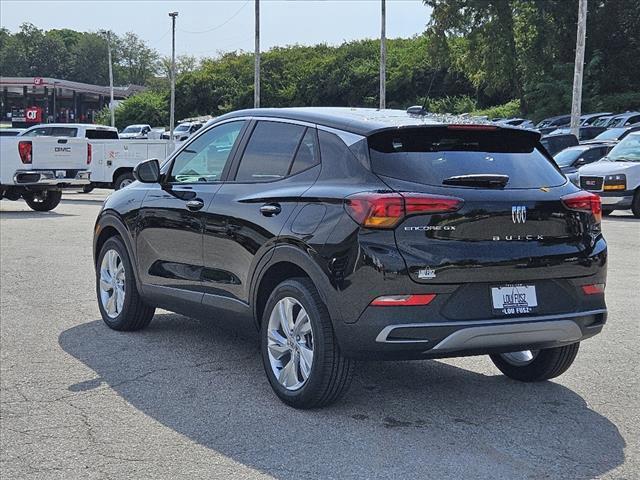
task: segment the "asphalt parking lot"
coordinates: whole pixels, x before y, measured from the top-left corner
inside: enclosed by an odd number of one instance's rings
[[[0,285],[1,475],[3,479],[212,478],[336,479],[357,478],[568,478],[640,478],[639,342],[640,331],[640,222],[624,211],[605,219],[603,228],[610,247],[609,280],[606,293],[611,316],[603,334],[584,343],[573,367],[557,380],[540,384],[520,384],[502,377],[487,357],[417,362],[361,363],[351,390],[339,404],[320,411],[297,411],[282,405],[270,391],[254,339],[222,329],[214,322],[204,322],[160,311],[148,329],[138,333],[111,332],[101,321],[95,298],[91,248],[93,223],[107,191],[99,190],[89,195],[66,194],[61,205],[51,213],[35,213],[22,202],[2,201],[0,217]]]

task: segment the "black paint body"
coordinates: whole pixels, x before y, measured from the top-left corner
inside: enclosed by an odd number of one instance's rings
[[[604,295],[582,295],[581,285],[606,283],[607,244],[594,225],[589,214],[565,209],[559,198],[579,190],[569,182],[547,189],[500,190],[440,186],[436,187],[374,175],[368,160],[367,135],[383,129],[400,128],[395,119],[367,123],[317,109],[243,111],[223,116],[201,130],[200,134],[231,118],[245,118],[249,120],[233,152],[233,159],[219,182],[181,185],[135,183],[110,195],[97,221],[94,246],[95,256],[106,239],[115,232],[123,237],[135,266],[140,293],[147,302],[178,313],[212,319],[232,327],[258,327],[265,299],[261,288],[269,284],[269,276],[293,271],[310,277],[329,309],[337,339],[345,355],[358,358],[423,358],[483,353],[488,351],[430,352],[430,347],[458,328],[450,323],[502,319],[491,308],[490,287],[510,283],[535,284],[540,305],[534,316],[561,317],[590,311],[578,320],[584,339],[600,331],[607,318]],[[235,182],[233,175],[254,123],[272,118],[301,123],[316,132],[321,164],[277,181],[247,183]],[[464,199],[463,208],[451,214],[409,216],[392,231],[360,227],[345,211],[344,197],[363,191],[406,191],[455,196]],[[387,325],[426,322],[447,324],[443,328],[405,334],[431,340],[425,343],[377,343],[374,338]],[[380,295],[437,293],[431,305],[411,307],[371,307],[370,302]],[[512,223],[512,204],[528,207],[528,221],[521,225]],[[416,231],[404,227],[454,225],[456,230]],[[417,271],[427,266],[435,271],[435,279],[420,280]],[[205,205],[200,211],[190,211],[185,202],[200,198]],[[263,215],[261,206],[276,203],[280,211],[275,215]],[[171,165],[171,157],[161,168],[165,177]],[[543,235],[543,240],[527,239],[526,235]],[[521,345],[528,348],[557,345]]]

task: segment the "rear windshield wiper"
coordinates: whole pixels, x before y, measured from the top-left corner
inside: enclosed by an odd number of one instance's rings
[[[509,182],[509,175],[489,174],[470,174],[466,175],[454,176],[447,178],[441,182],[445,185],[452,185],[476,187],[497,188],[502,188]]]

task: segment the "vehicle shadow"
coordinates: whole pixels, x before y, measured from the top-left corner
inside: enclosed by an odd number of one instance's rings
[[[69,217],[78,216],[73,214],[60,213],[53,211],[43,212],[39,212],[31,210],[0,210],[0,218],[13,219],[32,219],[37,218],[41,219],[46,218],[65,217]]]
[[[264,374],[256,341],[220,328],[214,324],[171,314],[158,314],[148,329],[137,333],[122,333],[109,330],[99,319],[64,331],[58,338],[62,349],[95,371],[98,377],[67,387],[71,392],[86,392],[106,383],[135,408],[195,442],[278,479],[323,478],[594,478],[606,473],[623,463],[625,443],[614,424],[588,407],[582,397],[558,383],[523,384],[511,381],[500,375],[488,376],[462,369],[437,361],[411,362],[361,362],[351,390],[338,404],[322,410],[298,411],[283,405],[272,393]]]
[[[609,216],[604,217],[605,221],[626,222],[636,222],[640,221],[637,219],[632,215],[616,215],[615,212],[614,213],[607,215]]]

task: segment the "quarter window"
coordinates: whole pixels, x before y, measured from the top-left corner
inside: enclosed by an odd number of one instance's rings
[[[176,157],[173,164],[169,181],[181,183],[208,182],[220,181],[231,152],[244,125],[245,121],[234,121],[217,126],[199,136],[182,150]]]
[[[235,181],[244,182],[269,181],[284,178],[288,174],[292,160],[305,130],[303,126],[277,122],[261,121],[256,126],[242,156]]]
[[[307,128],[304,136],[301,141],[296,154],[290,173],[292,175],[307,169],[320,163],[318,157],[317,151],[315,129]]]

